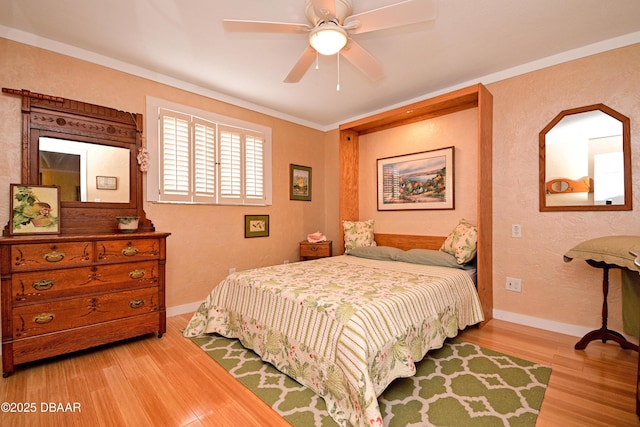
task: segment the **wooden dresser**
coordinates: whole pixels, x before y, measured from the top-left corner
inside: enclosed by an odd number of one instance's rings
[[[0,240],[0,257],[3,377],[12,374],[16,365],[64,354],[146,334],[156,333],[160,337],[166,332],[165,289],[166,241],[169,233],[156,232],[155,227],[144,211],[143,175],[149,165],[143,145],[143,115],[51,95],[35,93],[25,89],[2,88],[2,93],[21,97],[22,141],[15,141],[22,147],[22,165],[19,185],[11,185],[11,217],[2,232]],[[136,217],[138,226],[134,233],[121,233],[119,225],[121,217]],[[65,160],[52,169],[46,158],[52,153]],[[57,188],[57,195],[39,192],[44,187]],[[70,153],[85,153],[70,160],[64,157]],[[50,221],[44,224],[39,216],[48,216]],[[98,185],[107,178],[111,185]]]
[[[70,235],[46,236],[16,236],[0,238],[0,259],[2,314],[2,347],[3,377],[12,374],[15,365],[79,350],[149,333],[157,333],[160,338],[166,331],[165,296],[165,252],[167,233],[142,232],[131,234]]]

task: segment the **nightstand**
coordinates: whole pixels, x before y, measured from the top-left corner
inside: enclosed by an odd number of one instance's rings
[[[303,261],[328,257],[332,256],[332,241],[326,241],[315,243],[311,243],[307,241],[301,241],[300,244],[300,260]]]

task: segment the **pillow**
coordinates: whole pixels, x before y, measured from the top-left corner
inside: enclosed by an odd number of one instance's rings
[[[640,237],[631,235],[622,235],[618,236],[607,236],[584,241],[575,246],[564,255],[565,262],[569,262],[574,258],[604,262],[608,264],[612,264],[628,268],[634,271],[639,271],[640,267],[634,263],[636,256],[629,254],[632,252],[640,254]]]
[[[477,228],[462,218],[459,223],[453,231],[449,235],[440,249],[442,251],[453,255],[456,259],[458,264],[463,264],[468,262],[475,257],[477,250]]]
[[[375,246],[373,228],[374,220],[367,220],[365,221],[343,221],[345,252],[345,253],[349,253],[350,250],[356,247],[371,246]]]
[[[446,267],[463,269],[468,268],[474,268],[474,266],[463,264],[459,264],[454,256],[448,253],[439,250],[423,249],[410,249],[399,254],[395,261],[400,261],[415,264],[420,264]]]
[[[385,246],[362,246],[353,248],[348,252],[348,255],[364,258],[379,260],[388,260],[395,261],[405,252],[398,248],[391,247]]]

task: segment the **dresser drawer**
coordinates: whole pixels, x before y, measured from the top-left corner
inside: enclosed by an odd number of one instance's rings
[[[46,271],[39,271],[19,273],[14,274],[12,278],[12,295],[13,303],[17,306],[29,303],[40,302],[56,298],[77,296],[96,292],[113,291],[158,285],[158,261],[143,261],[121,264],[114,264]]]
[[[53,302],[20,306],[13,309],[13,339],[35,336],[58,331],[90,325],[101,322],[105,322],[158,311],[158,287],[151,287],[134,290],[76,298],[59,300]]]
[[[167,331],[164,325],[164,312],[158,311],[108,322],[95,324],[80,328],[67,330],[15,340],[12,345],[14,363],[19,364],[80,350],[149,333],[157,333],[161,335]]]
[[[126,240],[116,240],[100,241],[96,242],[97,257],[99,262],[106,261],[125,261],[135,259],[158,259],[160,255],[160,241],[157,239],[134,239]]]
[[[59,268],[65,266],[80,265],[92,262],[93,258],[93,247],[91,242],[61,242],[58,243],[20,244],[11,246],[11,267],[12,271],[21,271],[33,269],[50,268]]]
[[[303,242],[300,243],[300,257],[302,260],[316,258],[329,257],[332,255],[331,250],[332,252],[331,242],[326,242],[313,243]]]

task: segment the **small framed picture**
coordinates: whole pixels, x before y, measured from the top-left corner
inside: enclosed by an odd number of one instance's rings
[[[269,215],[245,215],[245,238],[260,237],[265,237],[269,236]]]
[[[290,200],[294,200],[311,201],[312,189],[312,168],[298,165],[290,164]]]
[[[96,187],[97,189],[106,190],[117,190],[117,177],[109,176],[96,176]]]
[[[54,186],[26,185],[16,184],[10,184],[11,200],[11,210],[12,222],[9,234],[16,235],[41,234],[60,234],[60,186]]]

